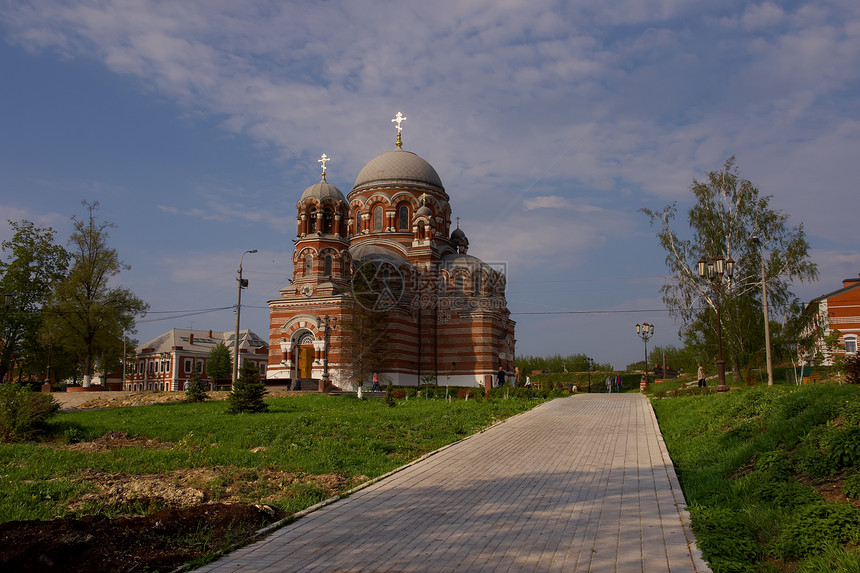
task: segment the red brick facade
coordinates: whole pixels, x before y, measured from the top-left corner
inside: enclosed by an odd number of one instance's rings
[[[856,355],[858,347],[858,338],[860,338],[860,278],[852,278],[843,280],[843,288],[817,298],[809,303],[806,310],[813,312],[824,327],[822,336],[826,336],[835,330],[839,331],[838,346],[835,351],[839,354]],[[825,363],[829,365],[832,361],[822,341],[819,341],[819,349],[825,356]]]
[[[339,324],[348,319],[344,297],[350,292],[356,266],[371,263],[377,278],[384,286],[377,300],[387,308],[388,363],[381,375],[383,382],[414,385],[431,378],[440,385],[483,385],[486,376],[496,373],[500,365],[510,374],[514,368],[514,326],[506,306],[504,264],[490,265],[468,254],[468,239],[459,227],[452,230],[449,197],[434,169],[425,160],[399,147],[372,159],[360,172],[348,198],[324,179],[306,190],[297,204],[298,233],[295,243],[292,279],[270,303],[270,344],[268,380],[322,379],[326,367],[334,385],[348,389],[352,382],[342,373]]]

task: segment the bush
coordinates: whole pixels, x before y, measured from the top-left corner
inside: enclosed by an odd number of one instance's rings
[[[784,560],[798,559],[824,552],[831,546],[860,542],[860,512],[847,504],[831,504],[822,502],[803,507],[791,517],[775,542],[773,548],[774,556]]]
[[[860,355],[855,355],[845,359],[843,370],[846,384],[860,384]]]
[[[208,387],[207,383],[203,382],[200,372],[200,368],[199,364],[195,364],[194,371],[187,390],[186,393],[186,402],[202,402],[208,399],[206,391]]]
[[[59,409],[59,405],[50,394],[35,393],[23,386],[10,382],[0,384],[0,441],[20,441],[31,439],[45,430],[47,422]]]
[[[241,413],[256,413],[268,411],[268,405],[262,400],[267,392],[264,384],[259,377],[256,364],[247,360],[243,365],[238,379],[233,386],[233,390],[228,395],[228,413],[234,414]]]
[[[705,559],[710,562],[715,571],[746,571],[750,569],[747,564],[755,562],[759,548],[740,512],[724,508],[698,506],[691,511],[692,525],[696,534],[697,544]]]
[[[843,487],[843,492],[846,497],[856,499],[860,499],[860,474],[855,474],[850,476],[849,476],[844,480]]]

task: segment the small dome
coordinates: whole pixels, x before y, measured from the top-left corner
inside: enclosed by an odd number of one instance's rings
[[[430,208],[425,205],[421,207],[416,211],[416,215],[423,216],[431,217],[432,216],[432,212]]]
[[[381,154],[366,164],[360,172],[357,178],[353,189],[373,184],[394,184],[398,183],[426,185],[444,191],[440,177],[432,166],[426,161],[414,153],[398,148],[398,149]]]
[[[323,179],[319,182],[307,188],[303,193],[300,200],[302,202],[308,199],[314,199],[321,200],[330,198],[339,201],[345,201],[345,197],[340,190]]]
[[[468,245],[468,241],[464,232],[458,227],[451,233],[450,237],[452,240],[455,239],[466,239]]]

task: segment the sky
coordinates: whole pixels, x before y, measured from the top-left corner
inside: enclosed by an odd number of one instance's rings
[[[794,293],[804,301],[840,288],[842,279],[860,274],[860,247],[856,240],[860,151],[860,4],[855,0],[761,2],[658,0],[573,1],[525,0],[344,1],[122,0],[0,1],[0,240],[12,237],[6,220],[28,219],[68,237],[72,218],[87,215],[81,201],[98,202],[97,218],[116,224],[109,241],[130,268],[116,279],[151,305],[135,336],[142,343],[172,328],[234,330],[237,268],[244,250],[243,273],[250,286],[243,293],[242,326],[268,337],[268,306],[291,276],[296,204],[304,189],[320,180],[319,156],[328,154],[327,180],[347,195],[364,163],[395,146],[394,114],[404,113],[403,147],[430,162],[439,174],[475,256],[507,267],[509,308],[515,321],[518,355],[584,354],[620,369],[645,355],[634,324],[654,323],[652,345],[678,345],[678,325],[668,314],[658,291],[667,279],[665,256],[641,207],[657,209],[675,201],[682,216],[692,205],[691,183],[735,155],[738,171],[806,232],[820,280],[794,284]]]

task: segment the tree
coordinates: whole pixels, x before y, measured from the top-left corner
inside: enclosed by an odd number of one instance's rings
[[[243,413],[259,413],[268,411],[268,406],[263,399],[267,391],[265,385],[260,379],[256,364],[252,361],[245,361],[240,370],[239,377],[233,386],[233,390],[228,395],[228,413],[234,414]]]
[[[207,391],[207,384],[202,379],[199,363],[195,363],[193,373],[186,392],[186,402],[202,402],[208,399]]]
[[[213,380],[230,378],[232,373],[232,360],[229,348],[223,342],[219,342],[210,352],[206,365],[208,374]]]
[[[659,210],[641,209],[658,228],[657,238],[667,254],[665,262],[673,278],[660,289],[671,316],[682,320],[681,336],[706,348],[711,355],[715,354],[716,310],[719,302],[721,312],[724,347],[737,380],[740,375],[741,361],[758,352],[764,345],[761,292],[761,272],[764,264],[769,306],[772,318],[786,313],[795,298],[790,289],[793,280],[816,280],[817,266],[809,260],[809,247],[802,225],[790,227],[787,215],[770,207],[772,196],[760,196],[759,191],[750,181],[740,178],[735,163],[735,157],[730,157],[720,171],[710,171],[704,181],[694,180],[690,188],[696,201],[687,216],[692,238],[682,239],[673,228],[677,207],[675,202]],[[708,280],[699,277],[695,264],[702,258],[709,260],[720,256],[735,260],[734,277],[721,289],[714,289]]]
[[[353,276],[352,291],[345,298],[347,303],[344,307],[347,311],[339,327],[341,356],[340,365],[344,374],[356,388],[360,386],[375,372],[382,371],[391,354],[388,346],[387,319],[388,313],[393,311],[392,307],[379,303],[382,289],[373,263],[365,262],[358,265]]]
[[[0,309],[0,339],[2,343],[2,353],[0,357],[0,381],[4,380],[11,366],[13,352],[20,352],[25,363],[34,360],[33,350],[39,348],[38,333],[43,321],[41,310],[55,285],[65,277],[68,268],[69,254],[63,247],[54,244],[55,230],[49,227],[41,228],[26,219],[19,222],[7,221],[14,233],[11,240],[2,242],[2,252],[9,255],[0,262],[0,294],[11,294],[11,307]]]
[[[121,351],[123,338],[129,333],[135,332],[135,316],[144,315],[149,306],[126,288],[111,286],[110,280],[124,270],[129,270],[129,266],[120,261],[116,250],[108,246],[109,229],[116,227],[109,222],[97,222],[93,214],[99,203],[84,203],[90,213],[86,219],[72,218],[74,230],[69,241],[73,265],[68,277],[57,286],[50,301],[47,327],[58,331],[65,348],[76,354],[83,366],[84,385],[88,387],[96,358],[101,358],[103,363],[112,359]]]

